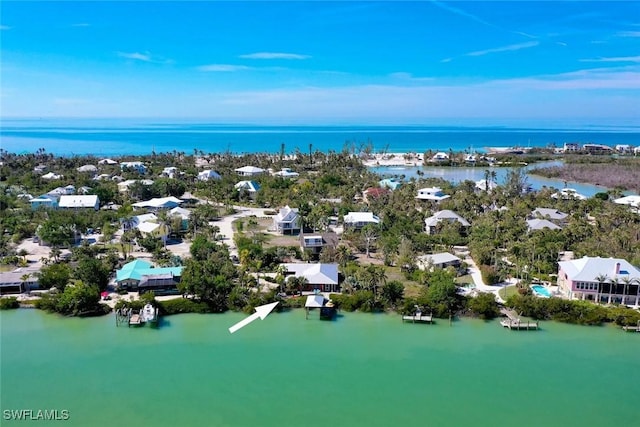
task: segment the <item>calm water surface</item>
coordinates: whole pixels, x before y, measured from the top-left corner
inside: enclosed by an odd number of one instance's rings
[[[314,316],[306,321],[302,310],[268,316],[231,335],[227,328],[245,316],[235,313],[220,315],[182,315],[167,318],[160,329],[116,327],[113,315],[94,319],[66,319],[32,310],[19,310],[1,313],[1,409],[68,409],[71,420],[49,423],[67,426],[398,426],[629,426],[640,425],[637,399],[640,394],[639,366],[640,334],[625,333],[613,327],[591,328],[544,322],[539,332],[508,332],[495,323],[464,319],[450,327],[445,320],[433,326],[402,324],[397,316],[346,313],[335,322],[321,322]],[[49,425],[45,422],[3,421],[2,425]]]

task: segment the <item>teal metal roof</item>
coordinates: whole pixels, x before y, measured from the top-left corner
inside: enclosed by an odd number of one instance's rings
[[[153,267],[153,265],[147,261],[141,260],[136,260],[124,265],[123,268],[116,272],[116,279],[118,282],[126,280],[141,280],[143,276],[167,274],[170,274],[174,276],[181,276],[183,267]]]

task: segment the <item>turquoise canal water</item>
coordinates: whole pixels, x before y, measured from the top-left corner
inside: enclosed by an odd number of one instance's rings
[[[69,410],[68,421],[1,421],[2,426],[20,425],[113,426],[471,426],[640,426],[637,398],[640,394],[639,368],[640,334],[625,333],[614,327],[591,328],[545,322],[540,331],[510,332],[491,322],[464,319],[449,326],[445,320],[433,325],[402,324],[398,316],[346,313],[334,322],[320,322],[314,315],[307,321],[302,310],[270,315],[263,321],[257,320],[231,336],[227,328],[245,317],[241,314],[207,315],[183,315],[165,318],[161,329],[116,327],[113,315],[94,319],[66,319],[32,310],[18,310],[1,313],[1,409]]]

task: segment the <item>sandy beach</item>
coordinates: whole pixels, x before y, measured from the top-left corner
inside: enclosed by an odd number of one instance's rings
[[[368,159],[363,159],[363,164],[368,167],[387,166],[422,166],[424,162],[423,154],[417,153],[387,153],[383,154],[371,154]]]

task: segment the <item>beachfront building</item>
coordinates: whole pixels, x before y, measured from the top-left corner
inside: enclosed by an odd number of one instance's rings
[[[451,196],[444,193],[441,188],[437,187],[429,187],[423,188],[418,190],[418,195],[417,193],[416,199],[423,200],[438,202],[445,200],[451,197]]]
[[[254,200],[257,194],[261,187],[257,182],[244,180],[239,182],[234,185],[234,187],[240,194],[247,193],[252,200]]]
[[[131,205],[135,208],[147,208],[155,211],[163,209],[171,209],[176,207],[180,205],[184,201],[172,196],[167,197],[159,198],[154,198],[146,201],[138,202]]]
[[[441,268],[443,269],[451,266],[457,270],[461,267],[462,261],[459,257],[447,252],[442,253],[430,254],[418,256],[416,262],[418,268],[422,270],[432,271],[435,268]]]
[[[323,248],[327,247],[332,248],[336,248],[340,239],[337,234],[332,232],[325,233],[320,233],[308,234],[300,233],[300,246],[302,251],[307,251],[314,255],[319,255]]]
[[[346,215],[344,215],[343,220],[344,228],[360,229],[369,224],[379,224],[381,221],[379,217],[375,215],[371,212],[350,212]]]
[[[631,145],[627,144],[617,144],[615,147],[615,151],[622,154],[628,154],[633,153],[633,148]]]
[[[365,203],[369,203],[372,201],[388,195],[392,192],[388,188],[374,187],[370,187],[363,191],[363,200]]]
[[[393,191],[395,190],[402,185],[402,181],[396,178],[391,177],[393,178],[387,178],[383,179],[378,183],[381,188],[385,188],[389,189]]]
[[[560,230],[563,228],[558,225],[546,219],[535,218],[533,219],[526,220],[527,226],[529,232],[546,229],[555,230]]]
[[[283,178],[287,178],[291,179],[299,177],[299,173],[293,171],[289,168],[282,168],[281,170],[272,174],[274,176],[282,177]]]
[[[198,173],[198,177],[197,178],[199,181],[203,181],[218,180],[222,179],[221,175],[217,172],[213,170],[205,170]]]
[[[430,161],[435,163],[439,163],[448,162],[450,159],[448,154],[443,152],[437,152],[431,159]]]
[[[454,212],[450,210],[442,210],[437,212],[433,215],[425,219],[425,229],[426,233],[430,235],[434,235],[438,233],[438,227],[443,221],[448,222],[458,222],[463,227],[469,227],[470,223],[466,220]]]
[[[235,172],[240,176],[257,176],[262,174],[266,171],[265,170],[261,168],[252,166],[246,166],[239,168],[235,169]]]
[[[127,161],[129,162],[124,162],[120,163],[121,170],[124,171],[126,170],[138,172],[138,173],[142,174],[146,173],[147,169],[145,165],[142,162],[138,161]]]
[[[279,210],[278,214],[275,215],[273,219],[273,225],[272,229],[276,232],[282,234],[292,234],[300,232],[301,226],[300,216],[297,208],[291,208],[287,205]]]
[[[130,291],[137,291],[141,293],[148,291],[153,291],[157,295],[164,293],[177,293],[177,285],[180,281],[183,267],[155,267],[148,261],[138,259],[124,265],[121,269],[116,271],[116,281],[118,288]]]
[[[567,153],[568,152],[576,152],[580,150],[580,144],[578,143],[564,143],[563,148],[563,152]]]
[[[283,265],[285,272],[285,280],[289,280],[289,277],[302,277],[306,279],[305,283],[302,287],[301,292],[312,292],[316,291],[325,292],[340,292],[338,269],[338,264],[328,264],[318,263],[314,264],[304,263],[284,263]]]
[[[613,200],[613,202],[617,204],[630,206],[631,208],[637,212],[640,212],[640,195],[630,195],[628,196],[624,196],[624,197]]]
[[[562,261],[558,263],[558,286],[561,293],[571,299],[586,300],[603,303],[615,303],[636,306],[640,305],[640,270],[624,259],[614,258],[586,257],[568,261]]]
[[[61,195],[58,203],[58,207],[66,209],[90,209],[99,210],[100,204],[99,199],[97,195]]]

